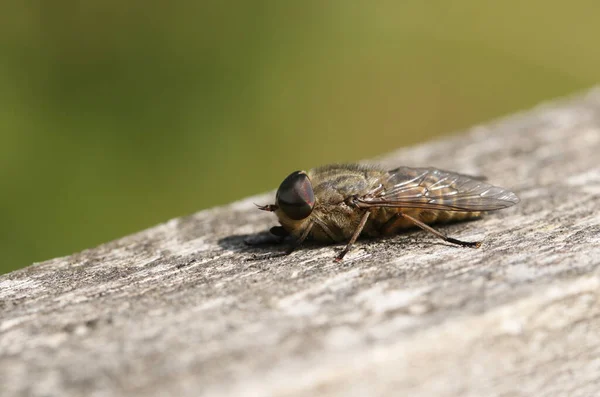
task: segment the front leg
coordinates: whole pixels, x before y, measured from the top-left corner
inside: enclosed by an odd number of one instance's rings
[[[303,232],[301,236],[289,246],[285,253],[287,255],[291,254],[294,250],[300,246],[308,236],[315,222],[311,222],[306,228]]]
[[[355,230],[350,240],[345,247],[335,259],[336,263],[337,262],[341,261],[348,252],[359,236],[363,229],[371,213],[370,211],[366,210],[363,214],[359,224]]]

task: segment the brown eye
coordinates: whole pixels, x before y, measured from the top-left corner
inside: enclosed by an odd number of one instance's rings
[[[300,220],[306,218],[311,214],[315,201],[314,194],[310,180],[304,171],[296,171],[288,176],[281,184],[277,192],[276,202],[280,209],[290,218],[294,220]]]

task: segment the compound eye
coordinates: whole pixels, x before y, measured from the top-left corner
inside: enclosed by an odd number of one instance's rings
[[[276,202],[280,209],[290,218],[294,220],[300,220],[309,216],[313,209],[315,201],[314,194],[310,180],[304,171],[295,171],[283,180],[277,192]]]

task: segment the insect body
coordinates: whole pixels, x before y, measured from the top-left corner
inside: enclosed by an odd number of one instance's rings
[[[325,242],[349,242],[335,260],[341,260],[360,235],[373,236],[391,235],[401,230],[417,226],[432,233],[448,242],[464,246],[479,247],[480,242],[467,242],[448,237],[428,224],[476,218],[483,212],[502,209],[518,203],[519,199],[514,193],[486,183],[478,178],[432,168],[401,167],[388,171],[372,166],[347,164],[322,166],[311,170],[293,172],[281,184],[277,192],[275,204],[258,207],[262,210],[275,212],[282,226],[270,229],[272,233],[279,236],[290,235],[295,238],[295,244],[288,250],[289,254],[307,238]]]

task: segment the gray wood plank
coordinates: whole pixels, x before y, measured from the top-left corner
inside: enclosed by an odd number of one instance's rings
[[[450,246],[419,230],[386,239],[360,240],[342,263],[331,261],[341,247],[310,245],[287,257],[259,259],[277,248],[248,248],[243,241],[277,224],[273,215],[256,210],[254,203],[272,203],[273,192],[183,217],[71,256],[46,261],[0,277],[0,391],[2,396],[160,396],[165,395],[308,396],[593,396],[600,388],[600,99],[600,88],[468,130],[464,134],[397,151],[375,161],[390,167],[401,165],[431,166],[487,176],[491,183],[516,191],[522,203],[476,221],[439,227],[454,237],[470,240],[486,238],[478,250]]]

